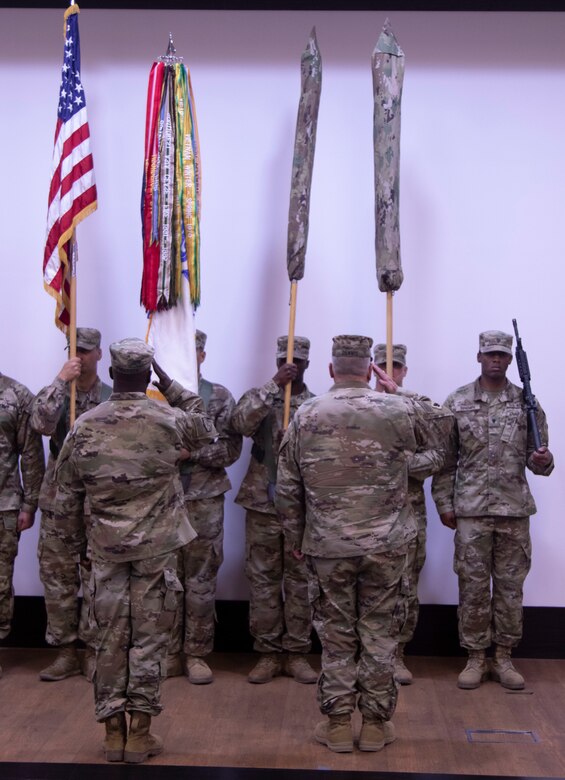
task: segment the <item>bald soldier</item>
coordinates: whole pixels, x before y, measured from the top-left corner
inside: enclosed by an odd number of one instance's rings
[[[418,590],[419,577],[426,559],[426,544],[427,522],[424,489],[424,480],[437,472],[444,465],[448,441],[452,425],[452,415],[448,410],[427,397],[403,388],[403,383],[408,370],[406,359],[407,349],[404,344],[394,344],[392,358],[393,358],[392,377],[395,392],[409,399],[419,406],[428,424],[428,439],[431,446],[428,450],[420,450],[411,457],[408,484],[408,494],[416,517],[418,532],[410,550],[405,578],[405,585],[402,590],[406,612],[404,622],[400,630],[395,668],[395,680],[402,685],[412,684],[413,680],[412,672],[406,666],[404,653],[406,645],[413,638],[417,623],[419,611]],[[380,343],[374,347],[374,363],[382,372],[386,372],[386,344]],[[377,375],[375,389],[380,392],[390,392],[390,385]],[[411,476],[413,468],[418,476]]]
[[[235,431],[253,439],[250,465],[235,501],[246,508],[246,560],[245,569],[250,589],[250,631],[254,638],[254,649],[260,653],[260,659],[248,675],[250,683],[266,683],[283,672],[301,683],[314,683],[318,677],[304,656],[311,650],[312,619],[308,595],[307,574],[304,562],[295,559],[285,544],[281,526],[274,503],[277,470],[278,450],[283,431],[284,403],[284,387],[291,381],[290,419],[299,407],[313,395],[304,382],[304,374],[309,364],[310,341],[303,337],[294,337],[294,363],[286,363],[288,337],[282,336],[277,339],[276,363],[278,372],[264,386],[247,391],[238,402],[232,416],[232,426]]]
[[[110,346],[113,393],[108,400],[80,417],[67,437],[60,454],[56,472],[58,487],[55,508],[56,518],[72,542],[76,554],[82,555],[88,538],[92,559],[91,587],[93,592],[90,618],[96,625],[96,669],[94,681],[96,719],[106,724],[104,748],[107,761],[138,763],[163,751],[162,741],[150,733],[151,718],[161,712],[160,687],[168,639],[182,587],[177,576],[178,550],[196,536],[187,516],[178,468],[182,455],[213,442],[217,434],[198,397],[171,380],[157,364],[152,363],[160,381],[155,384],[176,409],[148,398],[145,391],[150,380],[153,348],[138,339],[125,339]],[[90,504],[91,522],[84,523],[84,501]],[[132,715],[128,733],[126,726],[126,711]]]
[[[169,648],[168,675],[183,671],[192,684],[206,684],[213,682],[213,672],[205,659],[213,650],[215,623],[215,600],[218,571],[223,559],[224,511],[224,495],[232,486],[225,470],[240,456],[242,441],[241,436],[232,430],[230,422],[235,402],[229,390],[220,384],[210,382],[202,377],[201,368],[206,358],[207,334],[197,329],[195,335],[198,372],[198,393],[208,415],[213,422],[218,434],[216,441],[190,453],[189,457],[181,462],[181,476],[187,509],[192,524],[198,537],[182,549],[179,558],[179,575],[184,587],[184,602],[175,623]],[[182,646],[183,651],[182,664],[178,662]]]
[[[409,498],[407,476],[410,458],[420,448],[427,448],[427,426],[418,407],[403,398],[376,392],[367,385],[372,375],[371,352],[372,338],[345,334],[334,338],[329,372],[335,383],[328,392],[305,403],[296,413],[284,437],[280,450],[276,499],[287,542],[297,558],[306,556],[311,577],[315,626],[322,645],[322,670],[318,683],[318,699],[321,712],[328,717],[315,728],[315,739],[337,753],[353,751],[352,715],[357,703],[363,718],[358,747],[364,751],[378,751],[396,738],[391,720],[397,701],[397,687],[393,676],[398,630],[397,606],[409,548],[418,530]]]
[[[76,380],[76,418],[110,397],[111,388],[100,380],[97,374],[98,364],[102,356],[100,330],[80,327],[76,332],[76,357],[67,360],[52,383],[39,391],[32,405],[31,424],[35,431],[50,437],[48,463],[39,498],[39,507],[42,512],[38,549],[40,579],[43,585],[47,617],[46,642],[57,649],[56,657],[39,675],[42,681],[58,681],[83,672],[91,682],[94,669],[94,640],[88,622],[88,601],[89,561],[85,558],[80,560],[70,552],[70,544],[53,516],[53,507],[56,493],[55,464],[70,424],[70,388],[72,381]],[[77,638],[87,645],[82,670],[77,651]],[[78,594],[82,583],[83,599],[79,617]]]
[[[529,427],[522,389],[508,381],[506,374],[512,360],[512,336],[500,331],[486,331],[480,334],[477,360],[482,368],[479,378],[449,395],[445,404],[453,413],[455,421],[445,468],[433,480],[432,492],[442,524],[455,531],[454,569],[459,581],[458,619],[460,644],[468,651],[469,660],[458,678],[458,687],[465,689],[476,689],[489,675],[486,652],[494,642],[494,657],[490,670],[492,678],[506,688],[519,690],[525,687],[524,677],[512,666],[511,653],[522,637],[522,620],[523,584],[531,565],[531,544],[528,517],[537,511],[525,475],[525,467],[537,475],[548,476],[554,469],[553,457],[547,446],[548,432],[545,414],[539,405],[536,414],[542,445],[536,449],[532,432]]]
[[[0,641],[9,635],[14,605],[13,580],[14,566],[20,534],[33,525],[38,502],[39,492],[44,472],[44,456],[41,436],[32,430],[29,419],[33,395],[24,385],[0,373]]]

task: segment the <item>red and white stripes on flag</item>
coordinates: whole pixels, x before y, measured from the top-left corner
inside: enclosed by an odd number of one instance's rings
[[[97,208],[97,198],[92,155],[90,149],[90,133],[87,118],[85,96],[80,77],[80,49],[78,19],[79,7],[75,4],[67,9],[64,16],[65,46],[52,164],[51,181],[49,193],[46,238],[43,265],[44,288],[57,300],[55,324],[65,333],[70,320],[69,315],[71,266],[71,240],[77,224]]]

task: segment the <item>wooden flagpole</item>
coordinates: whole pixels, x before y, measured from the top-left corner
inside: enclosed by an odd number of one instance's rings
[[[69,340],[69,359],[76,358],[76,290],[77,286],[76,267],[78,256],[78,248],[76,240],[76,232],[73,231],[71,239],[70,255],[71,269],[70,309]],[[71,382],[70,393],[70,406],[69,410],[70,422],[70,427],[73,427],[76,417],[76,379]]]
[[[393,291],[387,291],[386,296],[386,372],[392,379],[393,365]]]
[[[286,363],[292,363],[294,358],[294,339],[296,312],[297,290],[298,282],[295,280],[291,282],[290,301],[290,311],[288,335],[287,354]],[[288,427],[290,419],[290,407],[292,383],[289,381],[285,387],[284,408],[283,428],[285,431]]]

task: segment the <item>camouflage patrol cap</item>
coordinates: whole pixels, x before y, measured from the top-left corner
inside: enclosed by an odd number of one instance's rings
[[[479,336],[479,352],[482,353],[495,352],[493,351],[503,352],[512,355],[512,347],[513,339],[512,335],[496,330],[482,332]]]
[[[111,362],[112,368],[120,373],[129,374],[140,373],[149,369],[151,365],[154,353],[154,348],[140,339],[136,338],[127,338],[110,345]]]
[[[394,344],[392,348],[392,357],[393,363],[397,363],[403,366],[406,366],[406,359],[407,347],[403,344]],[[386,344],[380,343],[374,347],[374,362],[378,365],[382,365],[386,363]]]
[[[295,336],[294,341],[294,358],[305,360],[309,360],[310,340],[305,337]],[[281,358],[286,359],[287,355],[288,341],[288,336],[280,336],[277,340],[277,347],[276,358],[279,359]]]
[[[371,358],[371,347],[373,343],[372,338],[358,335],[341,335],[333,338],[332,357],[352,357]]]
[[[90,351],[91,350],[100,347],[101,341],[101,334],[99,330],[92,328],[88,328],[78,327],[76,330],[76,347],[81,349]]]
[[[195,335],[195,342],[197,350],[205,350],[206,343],[207,339],[207,334],[200,330],[196,328]]]

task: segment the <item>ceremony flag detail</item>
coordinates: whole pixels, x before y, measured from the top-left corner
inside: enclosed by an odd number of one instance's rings
[[[145,153],[142,200],[143,269],[141,302],[148,313],[174,307],[179,301],[182,289],[181,278],[183,273],[189,284],[191,303],[195,309],[200,303],[200,207],[201,190],[198,134],[190,76],[182,61],[169,62],[166,55],[152,65],[149,79],[146,120]]]
[[[70,321],[70,280],[72,272],[71,246],[74,230],[80,222],[97,208],[97,194],[94,175],[93,160],[90,148],[90,133],[87,118],[85,93],[81,81],[79,28],[78,23],[79,6],[75,4],[69,7],[64,13],[64,55],[54,143],[43,266],[44,287],[56,300],[55,324],[66,334]]]
[[[152,64],[149,79],[146,116],[145,149],[141,210],[143,249],[143,272],[140,298],[149,318],[146,340],[154,346],[156,359],[165,370],[189,390],[198,392],[198,374],[196,358],[194,312],[200,301],[200,246],[201,172],[197,124],[190,75],[181,58],[177,57],[171,35],[167,53]],[[147,393],[155,398],[157,392],[150,389]]]

